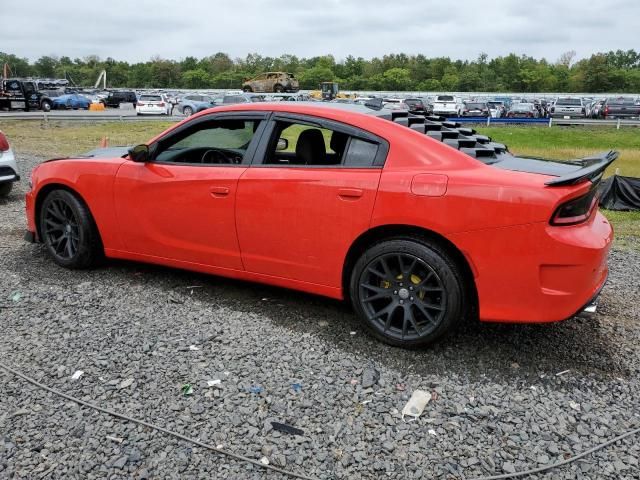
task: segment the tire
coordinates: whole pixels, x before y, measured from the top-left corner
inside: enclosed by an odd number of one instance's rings
[[[253,91],[252,87],[248,86],[245,86],[242,88],[243,92],[248,93],[254,92]]]
[[[103,250],[99,234],[92,215],[84,203],[77,197],[69,191],[60,189],[51,191],[43,201],[39,213],[40,232],[42,240],[48,253],[57,264],[63,267],[71,269],[84,269],[96,265],[103,255]]]
[[[192,115],[193,115],[193,110],[192,108],[187,106],[188,107],[184,107],[183,111],[184,115],[188,117]]]
[[[0,198],[9,196],[12,190],[13,186],[13,182],[7,182],[9,183],[4,183],[0,184]]]
[[[273,88],[274,93],[283,93],[284,91],[284,87],[282,85],[278,84],[274,85],[274,90]]]
[[[52,107],[52,103],[50,101],[46,100],[44,101],[43,101],[41,105],[41,109],[45,112],[47,112],[51,111]]]
[[[462,272],[445,249],[436,243],[416,238],[398,238],[384,241],[371,247],[358,259],[351,273],[350,286],[350,296],[354,308],[367,330],[376,338],[390,345],[406,348],[417,348],[430,345],[454,328],[461,320],[467,311],[467,303]]]

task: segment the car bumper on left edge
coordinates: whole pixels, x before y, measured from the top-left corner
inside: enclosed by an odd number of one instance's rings
[[[613,230],[604,216],[598,212],[584,224],[564,227],[552,226],[546,223],[537,223],[452,235],[451,240],[466,254],[474,273],[478,294],[480,319],[484,321],[534,323],[561,321],[576,315],[592,303],[606,282],[608,273],[607,258],[613,238]]]
[[[13,152],[10,148],[9,150],[4,152],[0,152],[0,183],[16,182],[21,179],[17,171],[17,166],[15,158]]]

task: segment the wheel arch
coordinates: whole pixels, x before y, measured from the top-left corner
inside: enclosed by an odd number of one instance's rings
[[[342,289],[345,300],[349,300],[349,286],[351,273],[359,257],[369,248],[386,240],[401,238],[410,239],[418,242],[423,241],[435,242],[450,255],[452,259],[461,270],[470,302],[470,314],[477,315],[478,309],[478,295],[473,270],[469,260],[461,250],[450,240],[438,233],[428,229],[411,225],[397,224],[375,226],[364,232],[353,242],[348,251],[343,264],[342,279]]]
[[[89,212],[92,220],[96,228],[101,246],[103,245],[101,232],[94,215],[89,205],[80,193],[71,187],[63,183],[49,183],[40,188],[36,196],[34,208],[34,217],[37,237],[41,242],[42,240],[40,220],[42,203],[49,193],[55,190],[64,190],[72,194],[82,202]]]

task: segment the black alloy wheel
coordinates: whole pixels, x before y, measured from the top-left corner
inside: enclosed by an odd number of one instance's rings
[[[376,337],[392,345],[411,348],[423,346],[431,343],[448,331],[460,320],[464,310],[464,292],[462,278],[458,268],[444,250],[435,245],[428,245],[409,240],[392,240],[377,245],[368,250],[356,264],[352,277],[351,296],[355,308],[369,330]]]
[[[40,233],[42,240],[51,256],[56,263],[67,268],[86,268],[95,264],[103,251],[96,225],[88,209],[80,199],[70,192],[65,190],[54,190],[47,195],[42,204],[39,215],[40,221]]]

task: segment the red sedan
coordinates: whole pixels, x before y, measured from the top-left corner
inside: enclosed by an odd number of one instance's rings
[[[288,102],[223,107],[207,110],[176,125],[145,144],[130,148],[100,150],[84,156],[47,161],[34,169],[27,199],[28,240],[43,242],[55,263],[68,268],[89,268],[102,256],[147,262],[286,287],[350,301],[366,327],[378,338],[393,345],[413,347],[429,344],[469,316],[496,322],[552,322],[569,318],[592,303],[607,279],[607,253],[612,241],[612,227],[598,211],[596,188],[604,169],[618,156],[613,152],[567,164],[512,156],[506,147],[457,124],[368,106]]]

